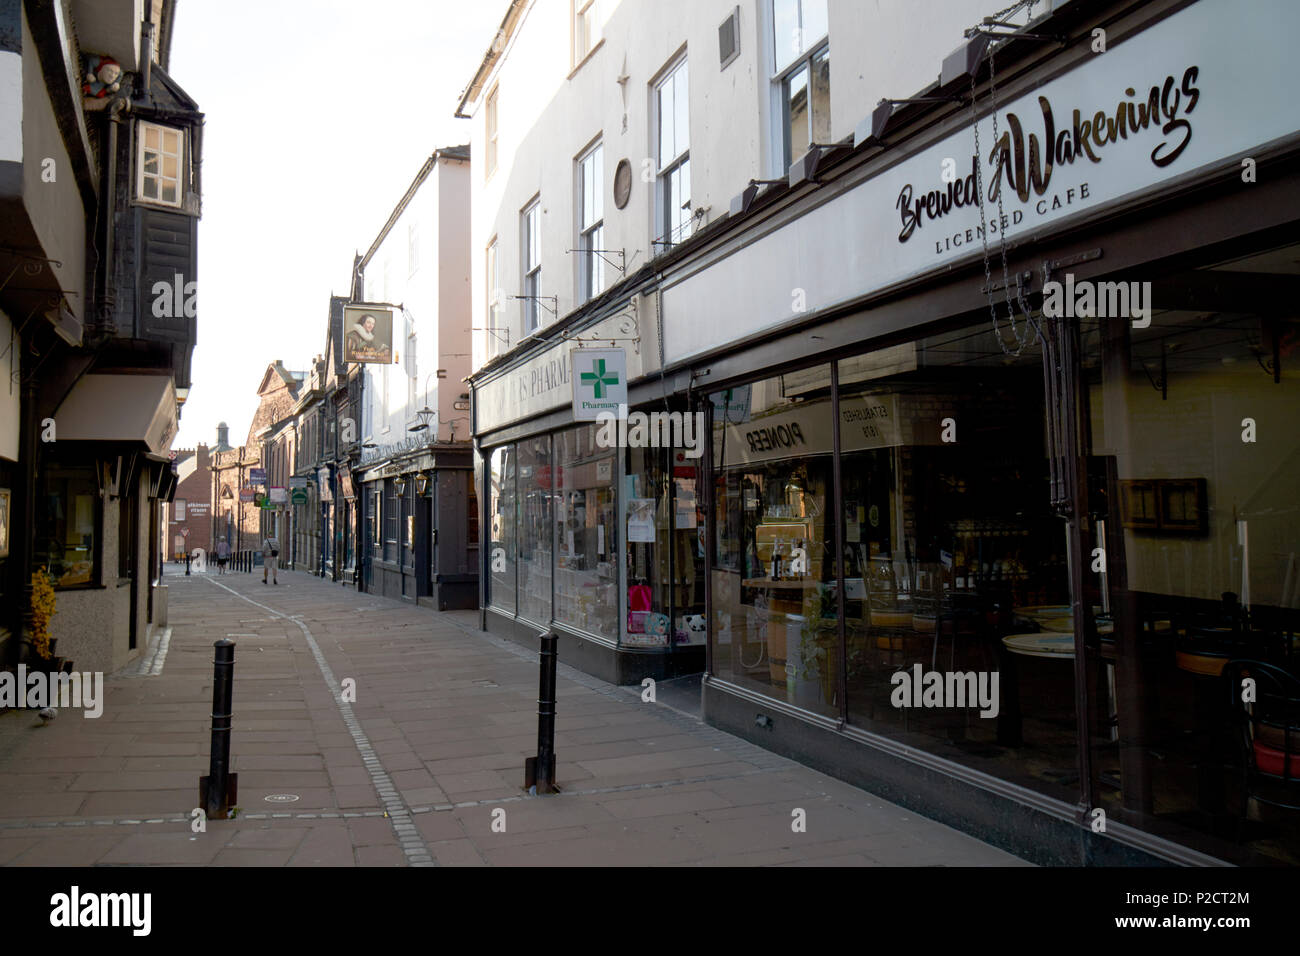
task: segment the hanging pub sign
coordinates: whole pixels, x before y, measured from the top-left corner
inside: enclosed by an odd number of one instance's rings
[[[239,495],[241,502],[254,502],[256,499],[257,493],[251,485],[246,485],[240,489]]]
[[[628,401],[626,352],[621,348],[592,349],[576,348],[571,353],[571,376],[574,417],[575,421],[595,421],[602,412],[617,414],[620,406],[626,406]]]
[[[386,306],[355,304],[344,306],[344,330],[345,334],[344,357],[345,362],[384,364],[393,364],[393,309]]]

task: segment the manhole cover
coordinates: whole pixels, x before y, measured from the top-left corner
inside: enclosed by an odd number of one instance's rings
[[[299,795],[291,794],[270,794],[263,799],[267,802],[284,803],[299,801]]]

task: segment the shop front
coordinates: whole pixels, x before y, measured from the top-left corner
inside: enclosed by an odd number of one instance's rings
[[[998,101],[980,91],[977,153],[970,109],[902,127],[885,150],[844,153],[810,185],[781,193],[663,274],[663,371],[631,388],[632,404],[663,391],[707,416],[701,508],[700,596],[706,608],[705,720],[1044,863],[1300,863],[1300,512],[1293,489],[1300,460],[1300,231],[1300,117],[1277,86],[1300,15],[1283,2],[1243,19],[1226,3],[1151,4],[1108,21],[1110,47],[1100,58],[1078,43],[1053,56],[1000,52]],[[504,487],[562,454],[556,437],[492,461]],[[944,158],[964,156],[972,183],[944,186]],[[618,481],[653,481],[653,465],[621,461]],[[558,549],[559,537],[533,543],[526,503],[516,541]],[[804,292],[809,310],[791,315],[792,288]]]
[[[380,463],[362,461],[359,484],[366,515],[366,547],[362,564],[363,590],[444,610],[477,607],[478,560],[471,446],[467,443],[430,443],[425,441],[386,455]],[[344,497],[343,523],[335,545],[347,551],[350,542],[347,533],[351,499]],[[344,494],[352,489],[352,473],[340,485]]]
[[[582,419],[571,370],[585,348],[620,351],[627,382],[643,379],[656,369],[658,329],[654,295],[634,290],[531,349],[473,377],[484,549],[482,560],[483,627],[534,647],[538,633],[553,629],[560,637],[560,659],[613,682],[622,684],[701,671],[704,646],[704,540],[698,492],[703,462],[699,450],[672,444],[681,428],[629,437],[605,423]],[[667,412],[663,399],[632,410]],[[686,404],[675,397],[669,401],[680,419]]]

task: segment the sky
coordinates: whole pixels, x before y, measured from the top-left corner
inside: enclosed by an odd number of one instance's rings
[[[202,215],[198,232],[197,343],[193,357],[191,393],[183,409],[176,449],[214,443],[218,421],[229,423],[231,444],[243,444],[257,403],[256,390],[268,364],[279,358],[291,370],[304,370],[324,350],[329,295],[349,293],[352,256],[370,245],[425,160],[437,148],[470,142],[470,121],[453,118],[462,91],[472,77],[504,16],[507,0],[178,0],[168,72],[197,102],[205,115],[202,163]]]

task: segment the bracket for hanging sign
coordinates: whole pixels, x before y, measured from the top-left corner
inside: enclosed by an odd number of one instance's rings
[[[594,332],[587,333],[576,333],[570,336],[566,336],[564,340],[574,342],[577,348],[594,347],[616,347],[619,342],[632,343],[633,353],[639,355],[641,339],[638,320],[634,312],[629,312],[617,317],[620,321],[614,335],[606,335]]]
[[[552,296],[512,295],[508,298],[522,300],[535,300],[544,308],[548,310],[552,316],[558,316],[558,296]],[[545,305],[548,300],[552,304],[549,306]]]
[[[571,254],[577,252],[585,253],[589,252],[598,256],[609,265],[619,271],[620,276],[626,276],[626,254],[625,249],[614,250],[592,249],[567,249],[565,254]],[[619,256],[619,262],[615,263],[609,256]]]

